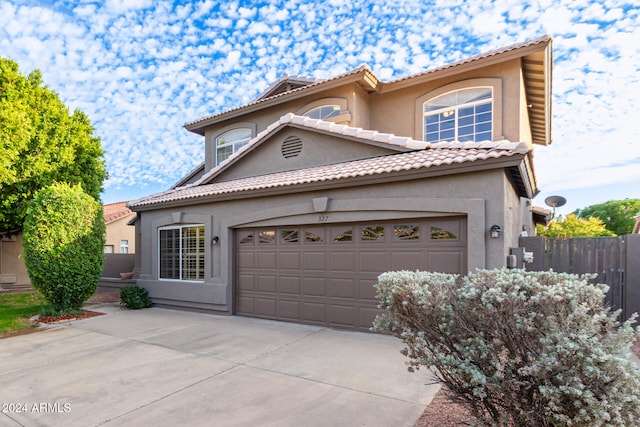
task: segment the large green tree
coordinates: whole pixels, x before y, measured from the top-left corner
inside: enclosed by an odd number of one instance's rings
[[[76,110],[71,114],[56,92],[50,89],[42,82],[41,74],[37,69],[26,76],[20,73],[18,65],[12,60],[0,57],[0,233],[13,232],[22,229],[25,217],[27,203],[39,189],[44,188],[55,182],[65,182],[71,185],[80,184],[86,193],[98,200],[107,176],[100,139],[94,135],[94,130],[88,118],[83,112]]]
[[[617,235],[631,234],[635,222],[633,217],[640,212],[640,199],[627,199],[621,200],[612,200],[602,203],[589,206],[575,211],[574,214],[580,218],[584,218],[595,217],[600,219],[605,225],[607,229]]]

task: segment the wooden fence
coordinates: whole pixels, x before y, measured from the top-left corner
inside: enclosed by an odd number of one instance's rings
[[[598,275],[593,282],[607,284],[609,288],[606,300],[611,307],[622,310],[621,318],[626,319],[634,312],[640,312],[640,235],[629,235],[625,236],[559,239],[539,237],[520,237],[520,246],[529,252],[533,252],[534,258],[532,263],[524,265],[526,269],[532,271],[543,271],[550,270],[578,274],[593,273]]]

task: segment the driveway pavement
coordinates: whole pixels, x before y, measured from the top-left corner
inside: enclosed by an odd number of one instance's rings
[[[130,311],[111,304],[94,308],[108,315],[59,325],[45,331],[0,340],[0,426],[177,426],[413,426],[438,389],[426,372],[407,373],[401,342],[390,336],[333,330],[327,328],[239,317],[216,316],[155,308]]]

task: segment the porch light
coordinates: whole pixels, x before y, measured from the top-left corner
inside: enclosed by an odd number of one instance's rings
[[[212,237],[211,243],[212,247],[213,245],[217,245],[219,241],[219,237],[217,236],[213,236],[215,237]]]
[[[495,225],[495,223],[490,229],[490,237],[493,238],[500,238],[501,228],[499,225]]]

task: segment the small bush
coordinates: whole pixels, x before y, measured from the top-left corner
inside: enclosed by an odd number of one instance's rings
[[[402,271],[381,274],[377,287],[380,306],[387,310],[374,321],[374,329],[389,332],[402,339],[407,346],[402,352],[409,358],[409,371],[422,366],[434,369],[435,377],[453,392],[455,398],[469,408],[480,423],[495,426],[621,426],[640,425],[640,371],[628,358],[629,347],[640,332],[630,327],[633,319],[620,325],[616,314],[603,305],[607,286],[588,284],[590,278],[551,272],[526,272],[522,270],[481,270],[462,278],[450,274]]]
[[[100,203],[85,193],[79,185],[72,187],[63,183],[56,183],[37,192],[33,199],[28,203],[26,219],[24,225],[24,244],[25,262],[32,284],[53,307],[54,312],[68,312],[79,309],[86,300],[95,292],[103,267],[104,256],[103,252],[105,228],[102,207]]]
[[[138,309],[151,307],[153,303],[152,302],[148,295],[148,291],[146,289],[136,286],[125,286],[120,289],[120,300],[127,308],[132,309]]]

